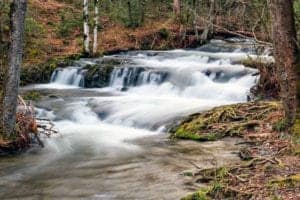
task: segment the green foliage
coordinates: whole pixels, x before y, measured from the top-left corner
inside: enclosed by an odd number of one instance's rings
[[[45,48],[43,38],[46,32],[46,31],[43,25],[39,23],[29,14],[30,15],[25,18],[25,58],[29,58],[30,59],[38,57],[41,53],[42,49]]]
[[[205,189],[202,189],[198,191],[183,198],[180,199],[183,200],[209,200],[212,198],[208,197],[207,193],[208,195],[209,190],[204,188]]]
[[[277,131],[278,132],[282,132],[286,130],[288,128],[285,120],[283,119],[281,120],[280,120],[276,123],[273,125],[273,130]]]
[[[22,95],[22,96],[24,100],[29,100],[36,101],[40,99],[41,97],[39,93],[35,91],[31,91],[29,92],[28,92]]]
[[[115,22],[124,24],[125,26],[135,28],[143,25],[146,19],[151,19],[155,18],[156,19],[169,17],[172,13],[172,6],[173,0],[163,0],[165,1],[159,0],[118,0],[114,1],[108,0],[102,0],[100,4],[100,14],[104,17],[108,17]]]
[[[170,36],[170,31],[168,29],[164,28],[163,28],[159,30],[159,35],[164,39],[168,39]]]
[[[25,22],[25,31],[26,37],[33,37],[33,38],[37,37],[41,37],[45,32],[45,30],[42,24],[40,24],[32,17],[26,17]]]
[[[58,35],[63,38],[66,37],[70,36],[70,35],[73,31],[77,29],[77,30],[81,30],[82,29],[82,25],[83,21],[82,17],[77,15],[75,16],[70,12],[66,12],[68,13],[60,13],[60,15],[61,21],[57,30]]]

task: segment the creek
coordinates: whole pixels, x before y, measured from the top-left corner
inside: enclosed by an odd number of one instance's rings
[[[258,56],[252,41],[246,40],[230,39],[225,41],[221,40],[213,40],[209,43],[196,49],[163,51],[133,51],[96,59],[81,59],[72,66],[54,71],[50,84],[38,84],[25,87],[23,91],[34,90],[39,91],[43,97],[35,104],[38,117],[51,119],[60,133],[46,140],[44,149],[33,149],[19,156],[0,158],[0,199],[101,199],[105,200],[120,199],[178,199],[187,193],[196,190],[199,186],[191,176],[182,176],[186,170],[197,170],[197,167],[207,168],[240,161],[236,153],[241,146],[235,144],[241,140],[234,138],[228,138],[220,141],[201,143],[190,141],[170,140],[167,130],[174,122],[182,117],[218,106],[242,102],[246,102],[250,95],[250,88],[257,83],[259,76],[256,69],[247,68],[241,64],[242,60],[251,58],[268,60],[273,59],[264,51]],[[106,87],[98,88],[86,88],[85,78],[87,71],[87,65],[101,64],[102,59],[125,61],[114,67],[110,74]]]

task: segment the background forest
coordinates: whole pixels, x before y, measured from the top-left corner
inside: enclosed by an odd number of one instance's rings
[[[165,49],[177,47],[183,47],[192,45],[197,33],[197,29],[201,30],[206,26],[209,15],[210,4],[210,0],[181,0],[181,14],[176,18],[173,12],[173,0],[132,0],[128,1],[120,0],[101,0],[99,4],[100,6],[100,22],[99,27],[101,32],[100,41],[100,52],[105,52],[117,50],[140,49]],[[31,65],[45,62],[51,58],[63,55],[71,55],[81,53],[82,49],[82,0],[47,0],[47,5],[37,0],[30,0],[26,20],[26,40],[24,57],[25,67]],[[215,22],[217,33],[227,33],[231,31],[242,34],[246,36],[255,36],[258,40],[270,41],[270,24],[269,13],[266,0],[216,0],[214,9]],[[0,2],[0,49],[2,54],[7,47],[7,39],[9,28],[9,21],[8,17],[9,7],[9,1],[5,0]],[[297,27],[300,23],[300,2],[295,0],[295,4]],[[90,10],[93,10],[93,1],[90,1]],[[179,37],[174,41],[174,37]],[[92,24],[92,16],[90,22]]]

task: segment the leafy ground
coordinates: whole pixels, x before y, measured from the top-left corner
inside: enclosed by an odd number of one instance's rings
[[[28,40],[25,49],[25,68],[34,64],[44,63],[51,58],[56,57],[72,55],[81,53],[82,49],[82,8],[74,5],[65,1],[59,1],[53,0],[43,1],[33,0],[29,2],[28,14],[26,20],[26,36]],[[150,20],[146,21],[144,26],[136,28],[131,28],[127,27],[121,23],[114,23],[107,17],[101,17],[101,25],[99,51],[103,53],[134,49],[163,49],[187,46],[191,43],[190,38],[185,41],[175,40],[175,37],[178,37],[180,26],[175,24],[172,19]]]
[[[186,197],[182,200],[227,199],[254,199],[258,200],[271,199],[300,199],[300,159],[299,155],[300,135],[300,120],[297,120],[296,124],[293,129],[293,136],[284,132],[285,128],[284,124],[282,107],[279,102],[273,102],[259,101],[220,107],[200,114],[195,114],[189,117],[172,130],[174,138],[192,139],[200,141],[213,140],[228,136],[238,136],[244,138],[247,147],[240,150],[239,154],[242,160],[239,165],[227,166],[211,169],[199,169],[199,172],[195,174],[198,183],[204,183],[208,185],[207,188],[202,188],[197,192]]]

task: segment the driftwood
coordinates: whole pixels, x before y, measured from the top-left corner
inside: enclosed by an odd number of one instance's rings
[[[54,125],[50,120],[46,119],[40,119],[36,118],[34,108],[30,101],[28,105],[20,95],[18,99],[19,104],[17,110],[17,127],[16,132],[17,140],[12,142],[13,146],[17,146],[22,149],[22,148],[31,146],[37,143],[39,146],[44,147],[44,142],[40,139],[41,135],[43,135],[49,138],[52,134],[56,134],[58,132],[54,129]],[[10,143],[8,143],[9,147]]]

